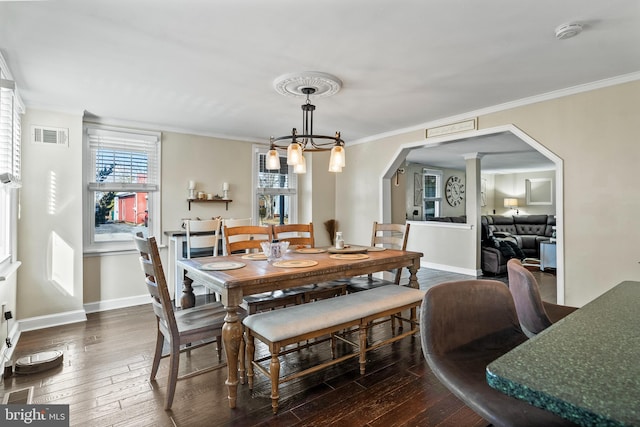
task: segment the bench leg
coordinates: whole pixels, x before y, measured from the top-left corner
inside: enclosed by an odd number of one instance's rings
[[[239,368],[238,370],[241,384],[245,384],[245,379],[246,357],[246,346],[244,334],[241,337],[241,341],[239,351],[238,359]]]
[[[279,379],[280,363],[278,357],[278,351],[272,348],[271,357],[270,367],[271,387],[272,391],[271,396],[273,413],[276,414],[278,409],[279,391]]]
[[[360,374],[364,376],[365,370],[366,359],[367,341],[367,337],[369,326],[368,322],[362,322],[360,326],[359,335],[359,352],[360,352],[359,356]]]
[[[247,368],[247,373],[249,389],[252,390],[253,388],[254,373],[254,369],[253,365],[255,358],[255,348],[254,337],[247,328],[247,338],[246,349],[247,357],[249,358],[249,362]]]

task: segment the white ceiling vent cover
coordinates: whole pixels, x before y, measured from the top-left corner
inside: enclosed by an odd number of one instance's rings
[[[32,126],[31,129],[32,142],[36,144],[51,145],[68,146],[68,135],[69,131],[68,128],[59,128],[40,126]]]

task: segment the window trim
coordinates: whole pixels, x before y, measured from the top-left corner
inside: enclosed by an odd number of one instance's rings
[[[84,231],[83,236],[84,246],[83,253],[88,254],[127,251],[135,250],[133,240],[100,242],[95,240],[95,215],[94,192],[108,190],[112,187],[119,187],[122,191],[129,190],[140,192],[146,192],[148,196],[147,207],[149,211],[148,230],[149,235],[160,236],[161,230],[161,132],[115,127],[86,121],[83,125],[83,198],[83,217]],[[114,184],[107,187],[103,184],[95,182],[94,160],[89,140],[90,129],[99,131],[109,135],[138,136],[142,139],[156,139],[156,154],[155,181],[154,185],[142,184]]]

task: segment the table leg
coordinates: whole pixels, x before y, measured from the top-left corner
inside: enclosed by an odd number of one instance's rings
[[[237,314],[238,306],[224,306],[227,313],[225,317],[225,323],[222,330],[222,336],[227,360],[228,376],[226,383],[228,387],[229,408],[235,408],[236,406],[238,379],[238,357],[241,346],[243,342],[242,337],[242,327]]]
[[[419,289],[419,284],[417,278],[417,272],[420,266],[419,263],[419,259],[418,261],[414,261],[414,263],[409,266],[408,269],[410,273],[409,284],[410,287],[417,289]]]
[[[183,283],[183,287],[182,291],[183,293],[180,300],[180,307],[184,309],[194,307],[195,305],[195,296],[192,286],[193,280],[188,277],[185,272]]]

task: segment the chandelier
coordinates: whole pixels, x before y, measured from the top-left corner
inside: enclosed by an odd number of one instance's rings
[[[270,149],[267,155],[266,164],[266,169],[280,169],[280,158],[277,150],[287,150],[287,164],[292,166],[295,173],[306,173],[306,162],[303,153],[310,152],[331,151],[328,171],[333,172],[341,172],[345,164],[345,155],[344,142],[341,138],[340,132],[336,132],[334,136],[322,135],[314,135],[313,130],[313,114],[316,107],[310,102],[310,96],[328,96],[337,92],[341,86],[341,81],[332,75],[318,72],[304,72],[306,73],[284,75],[274,80],[274,87],[279,93],[290,96],[306,96],[306,103],[301,106],[303,114],[303,121],[302,134],[298,134],[297,128],[293,128],[290,135],[270,138]]]

